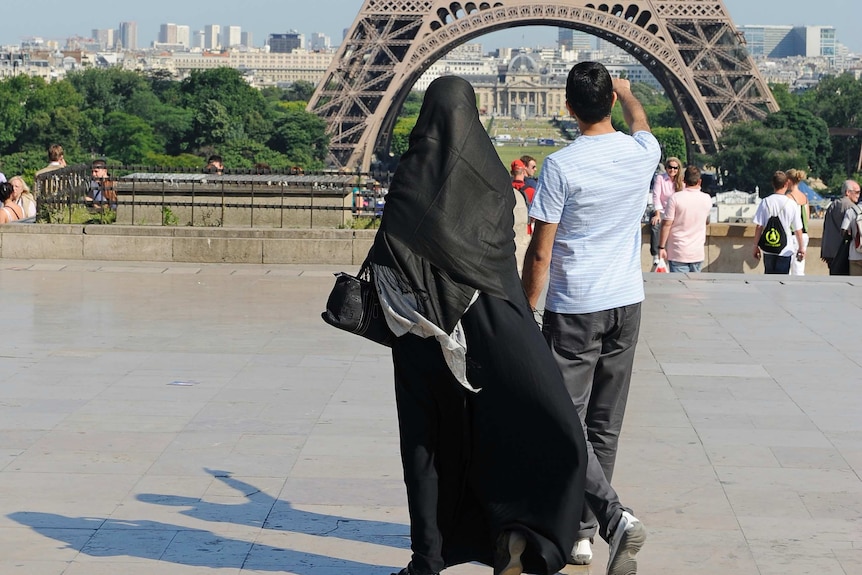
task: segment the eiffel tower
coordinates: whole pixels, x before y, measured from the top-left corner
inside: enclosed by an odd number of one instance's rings
[[[366,0],[307,109],[326,120],[331,141],[330,160],[336,167],[368,170],[374,154],[388,151],[393,126],[411,88],[428,67],[456,47],[482,35],[507,28],[530,25],[562,27],[583,31],[619,46],[643,64],[664,88],[679,116],[686,139],[689,154],[714,152],[722,126],[739,121],[760,119],[779,108],[746,48],[743,36],[735,28],[722,0],[627,0],[624,4],[588,2],[580,0],[468,0]]]

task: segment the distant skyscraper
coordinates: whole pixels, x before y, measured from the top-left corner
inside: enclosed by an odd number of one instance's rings
[[[321,33],[312,33],[311,37],[310,46],[311,50],[319,51],[322,50],[328,50],[331,46],[331,42],[330,38],[326,35]]]
[[[270,34],[268,43],[271,53],[289,53],[296,49],[304,48],[304,35],[294,31],[283,34]]]
[[[136,22],[120,22],[119,27],[119,42],[122,48],[126,50],[137,50],[137,27]]]
[[[204,49],[211,50],[217,50],[220,46],[220,25],[212,24],[204,26]]]
[[[204,30],[195,31],[194,36],[193,43],[191,47],[203,50],[205,49],[206,41],[206,35]]]
[[[176,43],[181,45],[187,48],[191,48],[191,38],[190,27],[187,25],[177,25],[176,30]]]
[[[226,49],[235,46],[241,45],[241,27],[239,26],[228,25],[223,27],[221,31],[221,48]]]
[[[588,33],[567,28],[559,28],[558,35],[558,46],[570,50],[576,50],[583,51],[592,49],[592,43],[593,37]]]
[[[242,45],[250,48],[253,47],[253,33],[244,31],[241,35],[241,43]]]
[[[92,32],[93,39],[99,44],[101,50],[112,49],[115,47],[114,29],[93,29]]]
[[[565,49],[570,50],[572,49],[573,37],[573,30],[569,28],[558,28],[558,46]]]
[[[171,44],[178,44],[177,35],[177,25],[173,23],[166,23],[160,25],[159,41],[160,43]]]

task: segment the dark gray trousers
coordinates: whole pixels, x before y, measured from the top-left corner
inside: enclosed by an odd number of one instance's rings
[[[640,323],[641,307],[640,303],[618,308],[585,314],[561,314],[545,311],[543,321],[543,333],[561,370],[566,386],[580,416],[587,440],[588,461],[585,492],[585,503],[577,539],[593,538],[598,526],[601,537],[607,540],[609,531],[616,526],[623,510],[631,511],[621,505],[617,494],[611,485],[619,437],[624,417]]]

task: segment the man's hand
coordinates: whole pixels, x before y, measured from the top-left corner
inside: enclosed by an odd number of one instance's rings
[[[618,78],[613,78],[613,88],[616,93],[617,91],[618,97],[621,91],[627,92],[631,92],[631,84],[628,79]]]
[[[666,262],[668,261],[667,253],[665,248],[661,248],[660,250],[659,248],[659,257]]]
[[[755,245],[753,251],[753,257],[758,260],[760,259],[761,255],[761,251],[759,247],[760,246]]]
[[[650,220],[651,225],[656,226],[654,225],[658,225],[661,221],[661,217],[659,213],[656,213]]]

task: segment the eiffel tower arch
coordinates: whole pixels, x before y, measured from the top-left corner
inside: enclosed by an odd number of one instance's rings
[[[689,152],[711,153],[724,124],[762,118],[779,108],[752,59],[721,0],[628,0],[607,3],[575,0],[365,0],[347,36],[307,107],[326,121],[331,141],[330,158],[335,167],[368,169],[374,154],[388,150],[392,129],[410,89],[429,66],[456,47],[482,35],[503,29],[531,25],[541,25],[576,29],[607,40],[636,57],[662,85],[680,117]]]

